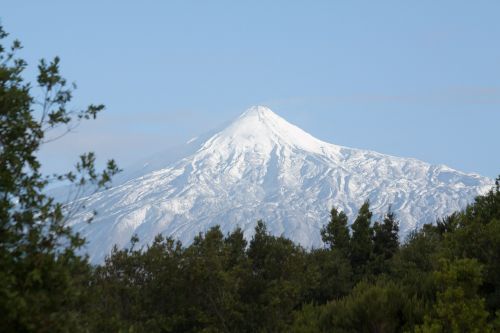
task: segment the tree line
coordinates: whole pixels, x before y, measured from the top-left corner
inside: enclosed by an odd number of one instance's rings
[[[62,205],[46,194],[46,187],[53,182],[64,182],[97,190],[107,187],[119,169],[112,159],[101,172],[95,168],[96,156],[91,153],[82,154],[74,170],[64,174],[43,176],[37,154],[42,145],[56,137],[50,134],[69,131],[80,121],[94,118],[105,107],[96,104],[75,112],[69,105],[74,89],[60,74],[59,59],[39,62],[35,88],[24,81],[22,74],[27,64],[15,55],[22,45],[14,40],[9,48],[0,44],[0,332],[351,332],[494,332],[500,329],[500,176],[496,182],[496,186],[465,209],[414,231],[404,240],[398,239],[399,223],[396,215],[389,210],[381,220],[374,221],[368,201],[363,204],[351,225],[344,213],[334,208],[321,232],[325,248],[308,250],[284,237],[271,235],[263,221],[258,221],[252,238],[247,242],[240,228],[224,235],[218,226],[199,234],[188,247],[160,234],[147,248],[137,249],[138,238],[133,237],[129,249],[114,248],[103,264],[92,267],[87,258],[77,254],[85,240],[67,226],[67,221],[79,207]],[[0,41],[8,36],[0,27]]]
[[[185,247],[172,239],[159,236],[145,251],[133,248],[119,250],[115,248],[104,264],[93,268],[88,289],[91,295],[87,310],[90,331],[239,332],[493,332],[499,329],[500,306],[500,192],[498,185],[464,210],[414,232],[402,243],[398,238],[398,222],[394,213],[388,212],[382,221],[373,222],[368,202],[362,205],[355,220],[349,227],[345,213],[332,209],[331,218],[321,232],[326,248],[307,250],[287,239],[269,234],[263,221],[258,222],[252,239],[247,243],[240,228],[225,236],[217,226],[196,237],[190,246]]]

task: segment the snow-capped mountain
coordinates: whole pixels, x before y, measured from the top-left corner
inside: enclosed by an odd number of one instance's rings
[[[249,109],[223,130],[190,141],[183,147],[164,156],[157,157],[121,177],[115,187],[84,198],[86,208],[75,216],[70,224],[88,240],[87,250],[93,262],[101,262],[115,243],[120,247],[127,246],[132,235],[137,234],[142,244],[148,244],[159,233],[178,239],[188,245],[195,235],[215,225],[220,225],[223,232],[229,232],[240,226],[249,238],[258,219],[265,220],[271,233],[285,236],[307,247],[321,246],[320,228],[329,221],[329,211],[332,206],[340,208],[352,219],[363,202],[368,198],[376,216],[385,213],[390,205],[401,220],[401,234],[466,206],[476,196],[490,190],[493,180],[474,174],[466,174],[442,165],[433,165],[414,159],[389,156],[371,151],[343,147],[321,141],[281,118],[266,107],[257,106]],[[85,220],[94,210],[99,213],[90,225]]]

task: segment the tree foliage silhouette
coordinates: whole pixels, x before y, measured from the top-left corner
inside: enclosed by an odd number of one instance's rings
[[[75,207],[58,202],[46,194],[46,188],[49,182],[62,181],[80,186],[92,186],[96,189],[107,186],[112,176],[120,170],[112,159],[101,173],[96,171],[94,154],[89,153],[81,155],[75,171],[64,174],[48,176],[42,175],[38,153],[42,145],[56,139],[73,128],[82,120],[94,118],[104,109],[104,105],[91,105],[84,110],[73,111],[69,106],[74,89],[60,74],[58,57],[49,62],[41,60],[38,66],[37,87],[41,92],[41,98],[37,98],[31,85],[25,82],[22,75],[28,63],[16,57],[16,53],[21,47],[21,43],[15,39],[8,48],[3,44],[8,35],[0,26],[0,109],[0,313],[0,327],[5,331],[66,331],[77,326],[81,318],[78,308],[83,285],[88,277],[89,269],[86,259],[78,256],[76,252],[83,243],[83,239],[71,230],[66,223]]]

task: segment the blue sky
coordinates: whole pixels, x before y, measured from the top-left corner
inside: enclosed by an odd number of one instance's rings
[[[97,102],[106,104],[108,110],[96,121],[82,125],[72,134],[45,147],[42,156],[46,171],[64,171],[71,166],[80,152],[94,150],[99,158],[114,157],[123,167],[136,160],[180,143],[236,117],[250,105],[265,104],[286,119],[325,141],[347,146],[374,150],[392,155],[412,157],[436,164],[445,164],[457,169],[493,177],[500,173],[500,10],[500,1],[184,1],[49,1],[2,1],[0,16],[3,27],[26,46],[20,54],[31,66],[26,75],[32,79],[37,59],[61,56],[64,76],[79,85],[74,102],[75,107]]]

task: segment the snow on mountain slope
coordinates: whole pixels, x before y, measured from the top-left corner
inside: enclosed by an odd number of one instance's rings
[[[220,225],[224,232],[229,232],[240,226],[249,238],[258,219],[265,220],[271,233],[288,237],[306,247],[321,246],[320,229],[329,219],[329,210],[333,205],[344,211],[352,219],[363,202],[368,198],[376,215],[384,214],[391,204],[401,221],[401,234],[405,233],[423,224],[462,208],[476,196],[490,190],[493,180],[473,174],[465,174],[442,165],[436,166],[415,159],[394,157],[370,151],[342,147],[321,141],[286,121],[265,107],[257,106],[249,109],[226,128],[206,138],[199,138],[187,143],[185,148],[177,150],[175,155],[159,157],[154,161],[124,175],[115,187],[84,198],[86,210],[79,213],[70,224],[88,240],[87,250],[93,262],[101,262],[115,243],[120,247],[128,246],[132,234],[137,234],[142,244],[148,244],[159,233],[176,238],[189,245],[195,235],[215,225]],[[90,225],[84,221],[94,209],[99,214]]]

